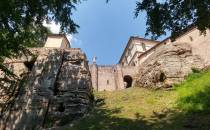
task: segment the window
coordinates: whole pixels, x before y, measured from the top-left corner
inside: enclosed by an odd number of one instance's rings
[[[109,80],[107,80],[107,85],[109,85]]]

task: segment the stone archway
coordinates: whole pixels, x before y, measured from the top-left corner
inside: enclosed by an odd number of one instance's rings
[[[126,75],[123,77],[124,85],[125,83],[125,88],[129,88],[132,87],[133,80],[131,76],[130,75]]]

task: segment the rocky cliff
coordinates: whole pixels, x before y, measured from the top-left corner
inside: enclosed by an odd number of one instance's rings
[[[174,44],[165,45],[156,49],[140,67],[139,70],[138,78],[137,82],[137,86],[146,87],[160,88],[161,87],[170,87],[174,84],[184,80],[185,77],[194,70],[200,69],[204,68],[204,61],[197,55],[193,55],[192,50],[192,46],[191,48],[190,44],[184,43],[172,43]]]
[[[1,108],[0,129],[4,130],[19,130],[40,129],[64,125],[79,117],[83,116],[92,106],[93,99],[92,90],[91,80],[87,62],[85,54],[79,49],[55,49],[39,48],[35,48],[30,50],[31,55],[22,55],[15,59],[9,59],[5,60],[5,64],[9,68],[21,79],[16,85],[14,93],[9,98],[7,88],[9,88],[12,84],[7,84],[3,87],[0,88],[0,92],[6,94],[0,98]]]

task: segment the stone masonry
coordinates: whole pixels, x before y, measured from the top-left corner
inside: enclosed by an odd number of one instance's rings
[[[112,91],[119,90],[131,87],[135,82],[135,76],[137,73],[138,68],[134,66],[122,66],[118,64],[116,65],[97,65],[96,63],[92,63],[94,64],[89,65],[90,73],[91,71],[91,76],[93,87],[94,90],[99,91]]]
[[[92,79],[93,87],[96,91],[111,91],[118,90],[126,88],[133,86],[148,87],[168,87],[175,83],[180,83],[178,82],[183,81],[186,76],[191,73],[193,68],[201,69],[206,67],[210,65],[210,30],[206,30],[206,35],[201,35],[200,31],[196,27],[192,27],[185,30],[180,36],[173,40],[169,37],[164,40],[159,42],[141,38],[137,37],[131,37],[122,55],[119,63],[115,65],[97,65],[96,62],[89,66],[91,74]],[[160,77],[168,78],[163,81],[159,82]],[[143,48],[143,45],[146,45],[146,48]],[[138,63],[136,60],[138,56]],[[152,42],[152,46],[148,46],[151,44]],[[130,64],[134,62],[136,64]],[[182,52],[182,54],[179,53]]]
[[[194,70],[200,70],[205,68],[209,66],[210,64],[210,30],[207,29],[205,34],[201,34],[201,32],[195,27],[191,27],[186,29],[184,33],[178,37],[172,40],[170,37],[162,41],[144,53],[139,56],[139,63],[140,63],[138,75],[137,82],[136,86],[145,87],[152,87],[156,88],[169,87],[176,83],[179,83],[184,80],[186,76],[190,74]]]

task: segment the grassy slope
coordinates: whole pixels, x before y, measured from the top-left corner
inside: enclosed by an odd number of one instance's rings
[[[177,102],[179,107],[185,110],[185,111],[192,112],[206,113],[210,113],[210,71],[206,71],[208,72],[195,73],[190,75],[189,76],[185,82],[181,84],[176,86],[178,94],[178,100]]]
[[[94,94],[96,95],[97,103],[95,109],[88,115],[84,118],[74,124],[72,128],[65,129],[67,130],[73,129],[74,130],[192,130],[210,130],[210,118],[209,114],[210,102],[210,72],[200,73],[190,75],[188,79],[183,84],[175,86],[175,90],[171,91],[158,90],[158,91],[151,90],[140,88],[132,88],[120,91],[112,92],[101,92]]]

